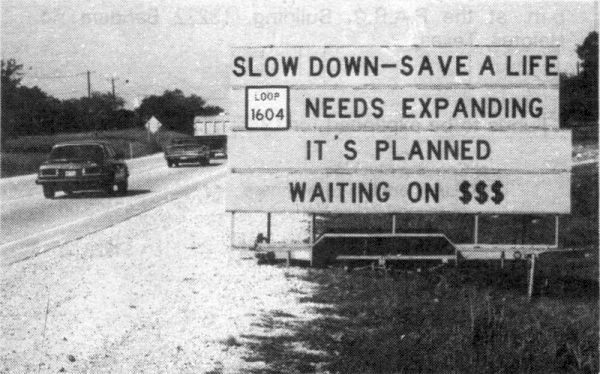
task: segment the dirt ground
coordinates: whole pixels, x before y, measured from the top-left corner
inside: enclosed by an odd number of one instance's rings
[[[0,308],[0,372],[12,373],[31,372],[149,373],[172,372],[192,373],[209,372],[238,372],[245,369],[261,370],[266,363],[252,359],[252,353],[244,348],[248,336],[286,334],[285,330],[266,329],[261,320],[264,315],[280,314],[304,322],[314,317],[310,303],[300,303],[299,298],[310,294],[314,285],[296,278],[304,269],[258,265],[250,251],[229,249],[230,216],[223,211],[223,179],[194,193],[95,234],[52,250],[36,258],[2,269]]]

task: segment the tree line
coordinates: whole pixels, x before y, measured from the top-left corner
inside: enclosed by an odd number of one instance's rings
[[[48,94],[36,86],[28,87],[21,84],[23,76],[23,66],[14,59],[1,60],[1,138],[5,140],[15,136],[50,134],[69,132],[96,131],[140,127],[152,116],[157,117],[166,128],[191,135],[193,119],[195,115],[216,115],[224,111],[219,106],[209,106],[203,98],[194,94],[187,96],[179,89],[167,90],[160,95],[147,96],[142,100],[141,105],[134,110],[125,109],[125,99],[108,92],[92,92],[90,97],[73,98],[61,100]]]
[[[160,95],[153,95],[145,97],[138,108],[130,110],[124,108],[125,100],[110,93],[94,92],[88,97],[60,100],[46,93],[36,86],[28,87],[21,85],[23,74],[23,66],[14,59],[2,60],[1,73],[1,136],[3,140],[16,136],[130,128],[142,126],[151,116],[155,116],[168,129],[190,134],[193,130],[191,125],[195,115],[217,115],[224,110],[217,106],[209,106],[203,98],[194,94],[187,96],[179,89],[167,90]],[[576,50],[581,63],[576,75],[560,74],[560,117],[561,127],[575,127],[582,123],[598,123],[598,33],[594,31],[590,33]]]

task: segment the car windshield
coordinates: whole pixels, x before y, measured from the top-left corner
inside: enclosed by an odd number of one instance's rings
[[[57,161],[62,160],[80,160],[101,161],[103,158],[103,150],[101,146],[97,145],[69,145],[67,146],[60,146],[53,148],[49,156],[49,160]]]
[[[171,142],[170,147],[174,149],[195,149],[199,148],[201,144],[196,140],[194,139],[175,139]]]
[[[184,146],[197,145],[198,143],[199,142],[194,139],[176,139],[171,142],[172,147],[173,146]]]

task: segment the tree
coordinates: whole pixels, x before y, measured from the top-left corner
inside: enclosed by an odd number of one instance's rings
[[[9,59],[7,60],[1,59],[1,106],[2,110],[1,125],[1,132],[2,144],[9,137],[13,135],[16,124],[15,121],[16,94],[22,78],[22,71],[23,65],[17,63],[15,59]]]
[[[1,136],[3,144],[7,138],[17,135],[29,135],[47,131],[55,125],[55,119],[59,109],[60,101],[48,95],[37,86],[31,87],[21,86],[23,64],[16,63],[16,59],[1,60],[1,95],[2,103]]]
[[[570,127],[576,126],[580,120],[583,124],[591,122],[598,123],[598,33],[595,31],[588,34],[581,45],[576,48],[576,52],[581,61],[582,70],[578,75],[570,76],[563,74],[560,77],[560,109],[561,125]]]
[[[19,86],[22,78],[23,73],[21,72],[23,65],[17,63],[15,59],[12,58],[7,60],[1,59],[1,79],[2,89],[10,89],[14,90]]]
[[[576,51],[578,56],[582,61],[581,65],[583,69],[581,74],[586,84],[597,88],[598,84],[598,32],[595,31],[588,34],[583,43],[577,47]]]
[[[140,118],[147,119],[154,115],[166,128],[180,132],[189,134],[193,134],[193,120],[196,115],[217,115],[224,110],[217,106],[206,106],[205,100],[201,97],[193,94],[186,97],[180,89],[167,90],[160,96],[154,95],[144,98],[137,110]]]
[[[14,113],[16,120],[13,130],[13,135],[33,135],[43,133],[49,133],[56,128],[56,119],[57,115],[60,110],[60,100],[48,95],[37,86],[31,87],[19,86],[16,90],[15,98],[16,102]]]
[[[588,113],[589,111],[589,118],[598,123],[598,34],[595,30],[587,36],[582,44],[577,47],[577,52],[578,56],[582,61],[582,66],[583,70],[580,75],[581,80],[580,84],[583,91],[582,105]]]
[[[124,99],[118,96],[113,97],[113,95],[109,92],[104,93],[100,92],[93,92],[90,98],[82,97],[79,101],[80,110],[84,113],[89,109],[90,115],[90,122],[88,126],[88,130],[107,130],[107,129],[123,127],[121,124],[116,124],[116,114],[115,112],[122,109],[125,103]],[[86,122],[84,119],[82,123]]]

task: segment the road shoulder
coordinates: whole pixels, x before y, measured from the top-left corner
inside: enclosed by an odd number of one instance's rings
[[[40,369],[46,372],[57,372],[63,368],[68,372],[200,372],[218,369],[224,372],[236,372],[244,368],[260,369],[264,363],[243,360],[249,354],[244,347],[244,337],[267,333],[261,325],[261,315],[278,310],[304,320],[313,318],[308,305],[300,304],[299,297],[310,293],[311,285],[288,275],[305,271],[258,265],[250,252],[229,249],[229,217],[223,210],[224,180],[220,180],[184,197],[77,241],[62,246],[40,256],[6,268],[2,275],[0,308],[4,343],[0,356],[3,366],[0,371],[13,372],[31,372]]]

